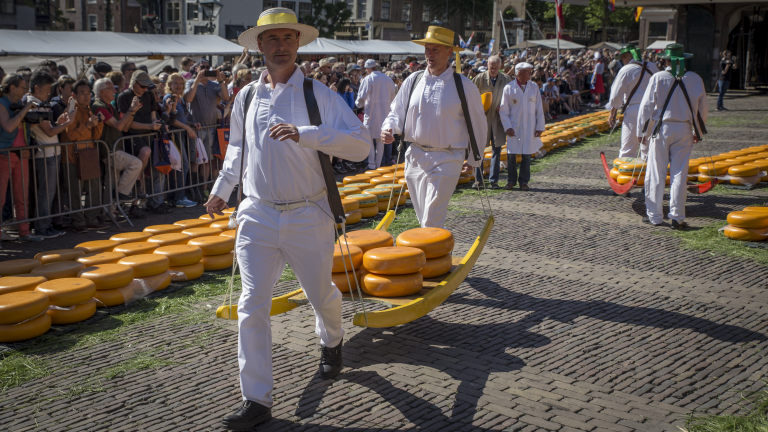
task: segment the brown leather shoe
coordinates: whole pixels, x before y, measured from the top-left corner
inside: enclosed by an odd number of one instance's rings
[[[530,189],[528,185],[526,184],[521,184],[520,187],[521,191],[530,191]]]
[[[507,183],[507,185],[505,187],[506,190],[513,190],[516,185],[515,184]]]

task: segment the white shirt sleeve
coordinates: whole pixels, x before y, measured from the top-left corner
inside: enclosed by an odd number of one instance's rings
[[[485,150],[488,129],[486,117],[479,91],[472,81],[463,76],[461,78],[465,93],[471,122],[473,127],[475,138],[480,156],[477,162],[472,155],[471,145],[470,152],[467,162],[470,166],[477,167],[482,163],[484,148]]]
[[[255,98],[255,83],[244,88],[237,94],[233,103],[230,125],[229,143],[224,161],[223,166],[213,187],[211,193],[224,200],[225,202],[229,200],[232,190],[240,183],[241,169],[241,163],[247,162],[247,159],[240,159],[248,157],[243,152],[243,112],[245,94],[249,91],[253,92]]]
[[[402,130],[402,126],[408,109],[407,105],[412,86],[417,74],[411,74],[405,81],[390,106],[390,112],[382,125],[382,130],[391,129],[393,134],[405,134]],[[421,72],[422,74],[427,72]]]
[[[504,87],[502,95],[502,99],[499,108],[499,117],[503,127],[505,131],[512,128],[512,118],[511,120],[512,113],[511,100],[512,88],[511,86],[515,84],[514,80]]]
[[[620,109],[624,102],[624,100],[627,90],[625,82],[629,80],[628,73],[629,68],[625,66],[619,72],[612,85],[608,104],[604,107],[607,109]]]
[[[368,98],[369,88],[368,83],[370,79],[363,79],[359,87],[358,96],[355,103],[358,108],[363,108],[365,104],[365,100]]]

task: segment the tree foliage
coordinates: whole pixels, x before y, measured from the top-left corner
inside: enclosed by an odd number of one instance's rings
[[[607,0],[589,0],[589,6],[580,6],[568,4],[563,5],[564,28],[574,28],[577,21],[584,21],[589,29],[596,31],[603,30],[603,42],[609,26],[621,30],[631,30],[637,27],[634,17],[633,9],[625,7],[616,7],[614,11],[609,10]],[[555,3],[549,3],[539,0],[528,0],[526,8],[533,18],[541,24],[555,25]]]
[[[312,0],[312,15],[308,15],[301,17],[303,22],[318,29],[320,37],[329,38],[333,38],[335,33],[341,31],[345,22],[352,17],[352,11],[348,9],[346,2],[327,2],[324,0]]]

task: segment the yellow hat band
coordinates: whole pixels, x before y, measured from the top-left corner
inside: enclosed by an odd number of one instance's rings
[[[257,21],[257,26],[269,25],[276,24],[298,24],[297,19],[295,15],[286,13],[276,13],[267,15]]]
[[[433,32],[427,32],[425,35],[425,39],[435,39],[443,43],[448,45],[453,46],[453,37],[449,42],[447,36],[439,33]]]

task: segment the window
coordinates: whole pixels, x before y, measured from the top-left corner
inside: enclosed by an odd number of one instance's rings
[[[358,13],[357,18],[360,19],[366,19],[368,18],[367,13],[367,0],[358,0]]]
[[[89,14],[91,15],[88,15],[88,31],[98,31],[98,15],[93,14]]]
[[[181,4],[177,2],[170,2],[165,4],[167,5],[166,13],[166,22],[180,22],[180,8]]]
[[[649,22],[649,28],[648,37],[666,37],[667,33],[667,29],[668,25],[667,22]]]
[[[74,11],[75,9],[75,1],[73,0],[66,0],[65,2],[65,6],[66,10],[70,11]]]
[[[431,21],[430,17],[431,13],[429,5],[424,5],[422,11],[422,22],[429,22]]]
[[[403,8],[402,21],[405,22],[410,22],[411,18],[411,3],[403,3]]]
[[[198,20],[199,18],[199,8],[198,4],[194,3],[189,3],[187,6],[187,20]]]
[[[5,14],[14,15],[16,14],[15,5],[15,0],[0,0],[0,14]]]
[[[381,6],[381,12],[380,19],[383,20],[388,21],[390,18],[390,8],[391,2],[389,1],[382,1]]]
[[[171,35],[179,35],[180,33],[180,29],[178,28],[166,28],[166,34]]]
[[[354,1],[356,0],[347,0],[347,6],[349,10],[353,12],[353,17],[354,15]]]
[[[295,2],[291,1],[290,2],[286,1],[282,1],[282,7],[289,9],[295,12],[296,10]]]
[[[75,31],[75,23],[73,22],[67,22],[67,30],[70,31]]]
[[[278,4],[276,0],[266,0],[263,2],[263,6],[264,10],[266,10],[272,8],[278,7]]]
[[[298,19],[299,23],[304,23],[304,17],[313,15],[312,14],[312,7],[311,3],[307,3],[301,2],[303,3],[299,3],[299,15]]]
[[[225,25],[225,38],[229,40],[236,41],[242,32],[243,33],[246,29],[246,27],[241,25]]]
[[[196,35],[205,34],[209,34],[208,30],[206,26],[194,26],[194,34]]]
[[[472,27],[472,20],[471,16],[466,16],[465,19],[465,29],[471,29]]]

